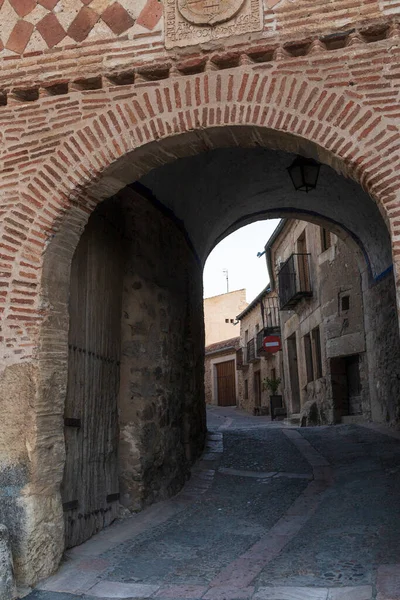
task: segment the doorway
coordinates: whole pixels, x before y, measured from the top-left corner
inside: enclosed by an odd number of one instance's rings
[[[65,547],[69,548],[80,544],[114,520],[117,516],[119,495],[118,480],[118,424],[117,399],[119,386],[122,279],[121,237],[114,225],[108,221],[103,209],[93,213],[80,240],[72,261],[69,306],[70,323],[68,343],[68,377],[64,419],[66,459],[61,490],[65,524]]]
[[[261,405],[261,377],[260,370],[254,372],[254,406],[256,407],[260,407]]]
[[[340,420],[342,416],[353,416],[362,414],[361,380],[360,377],[360,355],[355,355],[345,356],[331,359],[331,378],[333,402],[336,420]]]
[[[300,390],[298,368],[298,360],[297,351],[296,334],[292,334],[287,340],[288,359],[289,371],[290,384],[291,392],[291,410],[292,414],[298,414],[300,411]]]
[[[229,406],[236,405],[236,403],[235,360],[231,360],[215,364],[217,381],[217,390],[218,406]]]

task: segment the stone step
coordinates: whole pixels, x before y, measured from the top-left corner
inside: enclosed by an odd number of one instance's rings
[[[284,424],[294,426],[300,426],[300,413],[293,413],[285,419],[283,420]]]
[[[342,416],[341,419],[341,424],[352,424],[365,423],[367,422],[366,418],[362,415],[349,415],[347,416]]]

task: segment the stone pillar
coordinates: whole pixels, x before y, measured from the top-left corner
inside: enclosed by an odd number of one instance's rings
[[[202,269],[189,246],[184,234],[173,218],[134,191],[126,189],[119,195],[125,222],[125,252],[126,259],[123,289],[121,371],[119,402],[120,430],[119,463],[121,503],[131,510],[138,510],[151,503],[173,495],[179,491],[189,474],[190,465],[199,455],[203,447],[206,427],[204,396],[204,337],[202,289]]]
[[[6,526],[0,523],[0,600],[12,600],[17,597],[14,577],[12,556],[8,530]]]
[[[390,271],[377,281],[368,283],[363,277],[364,299],[364,312],[370,398],[372,421],[395,425],[400,422],[400,407],[399,403],[400,391],[400,344],[398,314],[396,303],[396,290],[394,273]]]
[[[32,363],[8,366],[0,375],[0,410],[6,424],[0,431],[0,488],[7,491],[0,495],[0,521],[6,524],[8,528],[12,550],[15,574],[19,583],[33,585],[39,580],[50,575],[57,567],[64,548],[63,516],[59,489],[62,475],[64,451],[62,420],[62,398],[58,400],[56,394],[51,394],[53,387],[46,387],[48,394],[48,403],[38,391],[38,368]]]

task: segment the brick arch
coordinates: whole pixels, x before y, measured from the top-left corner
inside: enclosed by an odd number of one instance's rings
[[[396,195],[400,176],[396,172],[400,158],[395,152],[398,136],[396,127],[386,118],[363,105],[357,95],[339,88],[328,88],[310,77],[307,81],[289,73],[269,72],[264,65],[255,65],[232,70],[181,77],[127,89],[126,93],[68,137],[36,171],[20,193],[21,201],[35,211],[23,245],[13,260],[13,278],[31,266],[33,255],[35,265],[28,274],[40,285],[42,257],[50,240],[61,235],[61,230],[74,229],[76,241],[88,217],[98,202],[112,195],[153,168],[181,157],[224,146],[264,146],[313,156],[343,174],[356,180],[375,200],[386,223],[396,216]],[[35,319],[41,320],[43,312],[37,302],[30,316],[29,336],[35,332]],[[4,314],[7,320],[14,317],[9,293],[5,298]],[[392,234],[400,233],[400,222],[392,221]]]
[[[397,137],[393,124],[360,103],[357,97],[338,89],[326,89],[321,82],[299,80],[292,74],[275,74],[256,66],[179,78],[130,88],[111,104],[67,138],[39,167],[32,167],[30,178],[19,190],[19,202],[25,204],[31,215],[18,255],[10,258],[12,287],[4,298],[4,323],[19,325],[17,342],[11,341],[3,364],[13,366],[22,360],[34,362],[27,370],[29,409],[33,422],[30,486],[33,506],[46,506],[43,499],[44,492],[53,504],[50,520],[52,527],[52,546],[28,559],[35,563],[34,572],[44,577],[55,568],[63,550],[62,518],[59,491],[64,459],[64,444],[62,420],[66,386],[68,315],[67,307],[69,266],[83,227],[97,203],[115,193],[153,168],[173,160],[217,147],[262,146],[313,156],[359,182],[376,201],[386,222],[396,215],[396,183],[395,172],[399,158],[394,155]],[[32,286],[32,304],[17,305],[13,301],[13,282],[22,279]],[[11,398],[20,398],[20,378],[12,374]],[[32,523],[32,530],[26,533],[26,547],[30,549],[36,526]],[[2,226],[10,228],[5,218]],[[396,221],[391,229],[396,233]]]

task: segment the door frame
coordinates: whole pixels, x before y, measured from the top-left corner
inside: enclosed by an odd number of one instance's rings
[[[235,361],[235,385],[236,405],[238,405],[238,371],[236,367],[236,353],[231,353],[218,358],[212,359],[210,363],[210,367],[212,374],[211,380],[212,386],[212,405],[218,405],[218,396],[217,373],[216,364],[217,364],[233,360]]]

